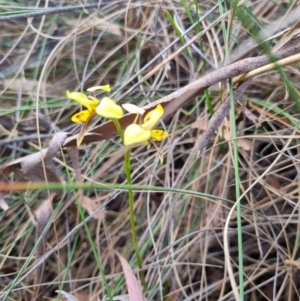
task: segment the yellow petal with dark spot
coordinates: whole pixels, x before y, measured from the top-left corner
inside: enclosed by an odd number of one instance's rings
[[[153,139],[157,141],[161,141],[165,140],[168,136],[168,132],[161,130],[151,130],[151,139]]]
[[[84,110],[80,112],[73,115],[71,119],[73,122],[78,123],[84,123],[88,121],[93,114],[88,110]]]

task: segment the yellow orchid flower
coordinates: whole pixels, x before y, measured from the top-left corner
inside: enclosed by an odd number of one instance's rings
[[[98,107],[99,102],[96,98],[90,99],[84,94],[80,92],[69,92],[67,89],[66,93],[67,97],[77,102],[87,108],[89,110],[84,110],[78,113],[74,114],[71,118],[73,122],[80,123],[84,123],[89,121],[95,113],[96,109],[97,105]]]
[[[151,131],[145,130],[139,125],[135,124],[131,124],[125,129],[124,134],[124,145],[126,146],[141,143],[147,142],[151,137]]]
[[[161,118],[164,112],[163,108],[159,103],[156,108],[147,113],[144,119],[144,123],[140,125],[134,123],[130,125],[125,129],[124,134],[124,145],[130,145],[147,142],[156,141],[162,141],[168,137],[168,133],[162,130],[152,129]],[[136,109],[134,105],[124,107],[124,104],[123,106],[128,112],[140,114],[139,110]]]
[[[88,122],[91,117],[91,112],[88,110],[83,110],[78,113],[74,114],[71,118],[71,120],[75,123],[84,123]]]
[[[147,113],[144,119],[144,123],[140,126],[144,129],[147,130],[151,130],[156,125],[163,115],[164,111],[163,107],[159,104],[158,104],[155,109],[152,110]]]
[[[100,116],[110,119],[119,119],[123,116],[123,112],[122,107],[118,105],[111,99],[107,97],[105,97],[101,99],[100,103],[97,107],[96,109],[96,113]]]
[[[158,141],[160,142],[164,140],[168,137],[168,132],[161,130],[160,130],[154,129],[156,130],[151,130],[151,139],[156,140],[154,141]]]
[[[75,101],[85,107],[88,110],[83,110],[78,113],[74,114],[71,118],[72,121],[76,123],[82,124],[82,126],[79,134],[78,135],[77,142],[77,146],[79,147],[84,137],[85,133],[87,130],[89,124],[93,117],[96,113],[96,109],[98,106],[100,102],[97,98],[90,96],[89,97],[83,93],[79,92],[71,92],[67,90],[66,93],[67,97]],[[92,94],[95,91],[100,89],[104,91],[109,92],[110,91],[110,87],[111,86],[107,85],[106,86],[102,86],[92,87],[88,89]]]

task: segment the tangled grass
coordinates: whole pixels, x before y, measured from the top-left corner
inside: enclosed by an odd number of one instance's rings
[[[134,187],[149,187],[134,191],[136,224],[147,288],[144,292],[148,300],[237,300],[235,292],[242,288],[240,300],[300,300],[299,155],[299,63],[253,77],[243,96],[210,139],[205,152],[197,154],[197,142],[207,127],[212,114],[217,111],[233,85],[224,81],[212,86],[163,120],[159,126],[169,131],[169,138],[159,145],[159,152],[165,156],[161,166],[155,149],[147,150],[144,145],[133,148],[132,175]],[[132,103],[145,106],[232,62],[282,49],[298,37],[297,21],[300,9],[296,2],[276,1],[245,1],[236,6],[228,1],[120,1],[100,1],[98,7],[59,12],[62,6],[81,6],[82,2],[66,1],[63,5],[56,2],[14,1],[1,3],[2,16],[11,15],[13,19],[0,22],[1,60],[0,161],[2,165],[46,148],[56,132],[78,133],[80,128],[69,120],[80,108],[65,97],[65,90],[84,91],[91,86],[109,83],[113,89],[111,97],[121,103]],[[123,162],[124,149],[118,137],[83,146],[73,156],[71,148],[64,148],[53,160],[51,168],[63,181],[76,184],[57,193],[46,189],[4,192],[1,197],[0,226],[1,235],[0,248],[0,298],[4,300],[56,300],[58,288],[71,293],[79,300],[106,300],[108,294],[91,246],[91,237],[102,266],[111,295],[119,296],[127,293],[121,265],[114,251],[123,255],[134,269],[137,265],[132,243]],[[2,179],[2,183],[24,180],[37,181],[42,173],[41,168],[27,179],[19,178],[17,171]],[[13,20],[20,13],[37,13],[44,8],[56,10],[53,14]],[[47,200],[49,218],[43,227],[38,227],[37,218]],[[103,120],[94,117],[91,128],[103,124]],[[238,227],[242,228],[242,248],[238,241]],[[241,210],[230,212],[237,200]],[[99,187],[103,183],[113,185],[114,189]],[[228,272],[229,266],[232,270],[233,280]],[[37,258],[42,258],[41,264],[37,266]],[[238,259],[240,253],[244,265]]]

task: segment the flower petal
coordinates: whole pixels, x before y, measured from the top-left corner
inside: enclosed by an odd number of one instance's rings
[[[111,99],[107,97],[103,97],[96,109],[96,113],[101,116],[110,119],[119,119],[123,116],[123,112],[122,107],[118,105]]]
[[[153,139],[157,141],[161,141],[165,140],[168,136],[168,132],[161,130],[151,130],[151,139]]]
[[[79,92],[69,92],[67,89],[66,93],[67,97],[85,106],[85,105],[88,101],[88,97],[83,93]]]
[[[96,106],[99,104],[99,100],[98,100],[95,98],[93,98],[93,100],[88,99],[88,98],[84,93],[78,92],[69,92],[67,89],[66,93],[67,97],[79,103],[90,110],[91,111],[95,110]]]
[[[164,111],[163,107],[159,104],[158,104],[155,109],[154,109],[147,113],[144,119],[144,123],[140,126],[144,129],[147,130],[151,130],[157,123],[161,118],[163,115]]]
[[[111,90],[110,85],[105,85],[103,86],[94,86],[87,89],[88,92],[94,92],[92,91],[102,90],[106,92],[110,92]]]
[[[92,113],[88,110],[84,110],[80,112],[73,115],[71,119],[73,122],[78,123],[84,123],[88,121],[94,114]]]
[[[89,100],[90,106],[91,111],[95,112],[98,105],[99,105],[100,101],[96,98],[92,96],[89,96]]]
[[[143,129],[142,127],[136,124],[131,124],[125,129],[124,134],[124,145],[132,145],[134,144],[143,143],[149,140],[151,136],[151,132],[148,130]]]
[[[134,114],[138,114],[143,115],[145,112],[145,110],[133,104],[127,103],[126,104],[122,104],[122,107],[128,112]]]

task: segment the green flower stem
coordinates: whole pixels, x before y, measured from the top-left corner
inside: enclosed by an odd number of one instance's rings
[[[130,188],[128,191],[129,210],[130,212],[130,217],[131,229],[133,245],[135,250],[137,261],[138,266],[140,270],[140,277],[141,281],[144,291],[145,291],[147,287],[146,284],[145,280],[145,276],[142,270],[142,263],[138,242],[136,231],[135,222],[134,209],[134,205],[133,192]],[[124,161],[124,165],[126,176],[128,186],[132,184],[131,177],[131,165],[130,158],[131,150],[130,148],[125,152]]]
[[[147,287],[146,284],[145,277],[144,273],[142,269],[142,261],[141,259],[137,236],[135,223],[134,208],[134,204],[133,191],[132,189],[128,189],[128,197],[129,205],[130,217],[131,231],[133,244],[136,255],[137,261],[138,266],[140,270],[140,276],[141,282],[144,290],[145,292]],[[124,158],[124,166],[127,182],[128,185],[132,185],[131,174],[131,159],[130,161],[131,153],[131,148],[128,148],[125,153]],[[124,135],[122,129],[118,120],[116,119],[112,119],[113,123],[114,123],[123,143],[124,143]]]
[[[115,126],[117,130],[119,135],[120,135],[123,145],[124,143],[124,134],[120,124],[118,120],[119,119],[111,119]]]
[[[236,136],[237,138],[237,132],[235,120],[236,120],[235,113],[235,102],[232,82],[230,78],[229,82],[230,92],[230,100],[231,108],[230,112],[231,118],[231,127],[233,142],[233,151],[234,165],[235,181],[235,185],[236,199],[238,200],[240,199],[240,176],[239,171],[238,150],[237,141]],[[239,271],[238,269],[239,279],[239,291],[240,301],[244,301],[244,266],[243,259],[244,261],[243,254],[243,242],[242,231],[243,233],[242,224],[242,216],[241,203],[239,200],[237,204],[236,208],[237,226],[238,250],[238,265]]]

